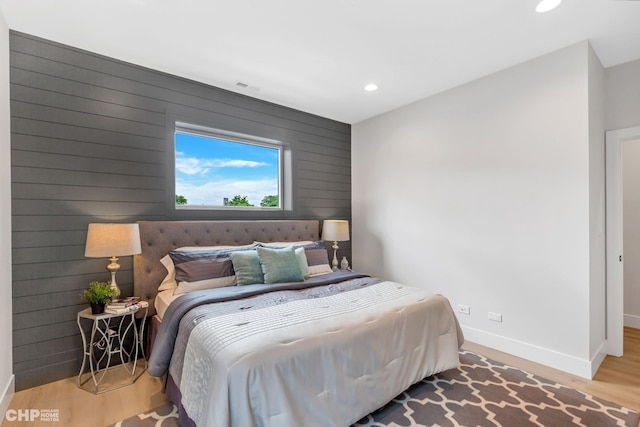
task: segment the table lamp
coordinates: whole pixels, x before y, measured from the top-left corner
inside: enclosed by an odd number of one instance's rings
[[[332,268],[335,272],[339,269],[338,267],[337,250],[339,249],[337,241],[347,241],[350,239],[349,230],[349,224],[348,220],[325,220],[323,224],[322,239],[328,241],[333,241],[333,253]]]
[[[88,227],[85,250],[85,256],[94,258],[109,257],[110,264],[106,267],[111,273],[111,286],[116,292],[115,299],[120,295],[120,290],[116,282],[116,273],[120,267],[117,256],[127,256],[141,253],[141,248],[138,224],[100,223],[90,223]]]

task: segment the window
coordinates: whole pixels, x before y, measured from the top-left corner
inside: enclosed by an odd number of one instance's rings
[[[233,133],[176,122],[175,137],[175,199],[176,209],[283,209],[283,162],[288,146],[278,141]]]

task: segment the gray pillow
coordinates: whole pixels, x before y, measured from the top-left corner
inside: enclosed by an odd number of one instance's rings
[[[232,265],[229,259],[229,251],[209,251],[189,252],[175,250],[168,252],[175,267],[176,282],[192,282],[207,279],[233,275]]]
[[[256,250],[259,257],[262,270],[264,274],[264,283],[273,283],[294,282],[303,281],[304,279],[299,262],[293,247],[289,247],[281,249],[276,249],[257,247]]]
[[[329,264],[328,251],[324,248],[319,248],[317,249],[306,249],[305,254],[307,259],[308,267],[308,276],[314,276],[322,274],[333,273],[331,266]]]

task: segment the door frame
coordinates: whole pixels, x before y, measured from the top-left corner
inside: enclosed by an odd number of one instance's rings
[[[624,310],[624,292],[623,269],[624,264],[623,249],[623,204],[622,181],[622,143],[631,140],[640,139],[640,126],[606,132],[605,149],[606,211],[606,265],[607,353],[616,356],[623,356]]]

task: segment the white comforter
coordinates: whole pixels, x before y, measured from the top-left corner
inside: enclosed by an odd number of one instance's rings
[[[180,387],[184,408],[198,426],[278,426],[348,426],[388,402],[402,391],[425,377],[457,366],[461,336],[458,325],[449,303],[444,297],[392,282],[384,282],[364,288],[316,299],[294,301],[262,309],[226,315],[203,321],[192,331],[186,350]]]

